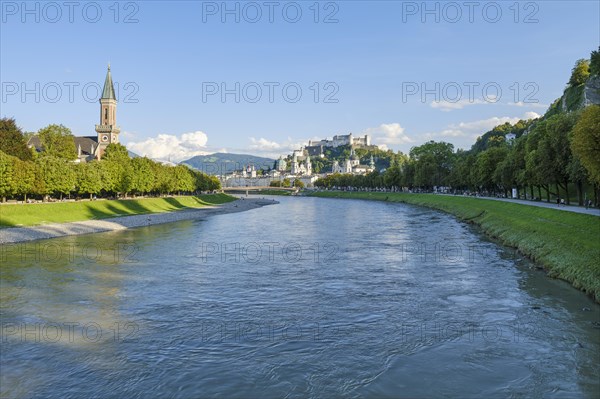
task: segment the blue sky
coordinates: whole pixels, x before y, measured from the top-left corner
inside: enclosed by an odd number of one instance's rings
[[[396,1],[203,2],[199,1],[75,2],[71,9],[62,2],[26,2],[2,1],[0,77],[2,82],[1,116],[14,117],[25,131],[35,131],[51,123],[63,123],[77,135],[92,135],[99,116],[95,87],[103,83],[108,61],[119,90],[118,123],[122,128],[121,141],[142,155],[179,160],[197,154],[222,150],[274,156],[287,153],[311,139],[350,133],[372,135],[374,143],[405,152],[428,140],[443,140],[468,149],[476,137],[497,124],[543,114],[549,104],[562,93],[575,60],[588,56],[600,43],[600,7],[597,1],[406,2]],[[222,88],[230,90],[222,99]]]

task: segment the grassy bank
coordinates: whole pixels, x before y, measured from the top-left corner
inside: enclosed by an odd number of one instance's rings
[[[208,195],[156,198],[151,198],[120,200],[107,200],[49,203],[29,204],[8,204],[0,205],[0,227],[29,226],[50,223],[61,223],[94,219],[103,219],[120,216],[167,212],[189,208],[199,208],[212,205],[217,205],[235,200],[234,197],[224,194],[212,194]]]
[[[400,202],[434,208],[454,215],[460,219],[479,226],[489,236],[498,239],[506,245],[516,248],[522,253],[545,268],[550,276],[568,281],[575,287],[593,296],[596,301],[600,303],[600,217],[506,202],[465,197],[442,196],[429,194],[320,192],[312,195],[322,197],[349,198]]]

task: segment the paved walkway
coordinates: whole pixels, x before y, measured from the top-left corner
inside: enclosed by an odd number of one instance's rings
[[[591,208],[587,209],[584,207],[569,205],[571,206],[561,205],[559,208],[556,203],[549,203],[542,201],[535,201],[515,199],[502,198],[486,197],[469,197],[472,198],[476,198],[488,200],[494,200],[508,202],[512,202],[521,204],[546,208],[558,209],[560,210],[578,213],[591,215],[600,216],[600,209],[596,208]]]

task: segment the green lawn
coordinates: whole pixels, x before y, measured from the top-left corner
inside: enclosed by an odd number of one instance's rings
[[[0,227],[29,226],[50,223],[59,223],[97,219],[104,219],[113,217],[139,214],[167,212],[189,208],[200,208],[205,206],[222,204],[237,199],[225,194],[211,194],[207,195],[119,200],[107,200],[28,204],[0,204]]]
[[[428,194],[390,193],[362,193],[320,192],[312,195],[322,197],[349,198],[400,202],[429,207],[449,213],[478,226],[489,236],[498,239],[506,245],[516,248],[522,253],[544,267],[550,276],[566,280],[575,287],[593,296],[600,303],[600,217],[558,210],[505,202],[458,196],[444,196]]]

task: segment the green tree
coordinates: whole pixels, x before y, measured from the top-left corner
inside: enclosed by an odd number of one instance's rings
[[[131,190],[140,194],[148,193],[152,191],[154,185],[153,168],[153,161],[145,157],[136,157],[131,160],[132,172]]]
[[[154,187],[153,191],[155,191],[161,194],[168,194],[173,192],[176,188],[176,182],[175,178],[174,173],[171,172],[172,167],[155,162],[153,165],[155,179],[154,183]]]
[[[477,155],[475,166],[476,168],[475,183],[481,188],[496,192],[499,187],[500,182],[497,178],[496,170],[501,163],[503,162],[507,155],[508,151],[506,147],[491,147]]]
[[[294,179],[294,183],[293,186],[297,188],[301,188],[300,189],[305,187],[304,183],[301,180],[297,179],[295,181]]]
[[[578,86],[586,82],[590,74],[590,61],[583,59],[578,59],[576,63],[572,70],[572,73],[569,82],[570,86]]]
[[[383,181],[386,187],[401,187],[402,183],[401,179],[402,175],[401,166],[395,163],[384,171]]]
[[[32,161],[23,161],[15,157],[13,159],[13,167],[14,189],[13,194],[19,196],[23,196],[23,201],[27,202],[27,195],[33,192],[35,181],[35,167]]]
[[[410,157],[415,163],[414,185],[424,187],[443,186],[448,184],[448,177],[450,173],[454,159],[453,146],[451,143],[430,141],[420,146],[413,147],[410,152]]]
[[[27,147],[27,143],[22,131],[16,124],[15,120],[11,118],[2,118],[0,121],[0,151],[2,151],[8,155],[17,157],[22,160],[32,160],[32,151]]]
[[[207,177],[208,181],[208,189],[211,191],[217,190],[221,188],[221,183],[219,179],[216,176],[212,175],[204,175]]]
[[[6,202],[6,197],[10,196],[14,191],[14,174],[13,172],[14,164],[12,160],[12,157],[0,150],[0,197],[2,198],[2,202]]]
[[[600,75],[600,46],[599,48],[596,52],[596,50],[592,51],[590,59],[590,74],[596,76]]]
[[[39,130],[38,134],[43,151],[45,156],[51,156],[64,159],[71,160],[77,159],[77,153],[73,136],[70,129],[62,125],[53,124]]]
[[[91,200],[94,194],[99,194],[103,188],[104,182],[104,170],[101,162],[95,161],[84,163],[77,164],[75,168],[76,174],[76,182],[75,187],[78,194],[88,194]]]
[[[173,167],[171,171],[173,173],[175,181],[175,188],[181,196],[181,192],[190,192],[194,191],[194,180],[189,168],[184,165],[178,165]]]
[[[72,163],[63,159],[52,156],[47,155],[37,158],[36,160],[43,183],[43,192],[39,193],[46,195],[58,193],[62,199],[63,194],[68,194],[75,189],[76,178]]]
[[[571,140],[572,150],[580,160],[582,164],[589,174],[590,178],[596,185],[600,185],[600,105],[592,105],[583,110],[577,123],[573,129]]]
[[[456,160],[448,178],[449,183],[452,187],[465,190],[474,187],[475,185],[471,177],[472,172],[475,168],[476,156],[470,152],[459,150],[456,154]]]
[[[127,149],[123,145],[116,143],[108,145],[102,157],[102,162],[104,162],[106,185],[106,189],[117,194],[122,194],[126,197],[132,187],[133,173],[131,162]]]

